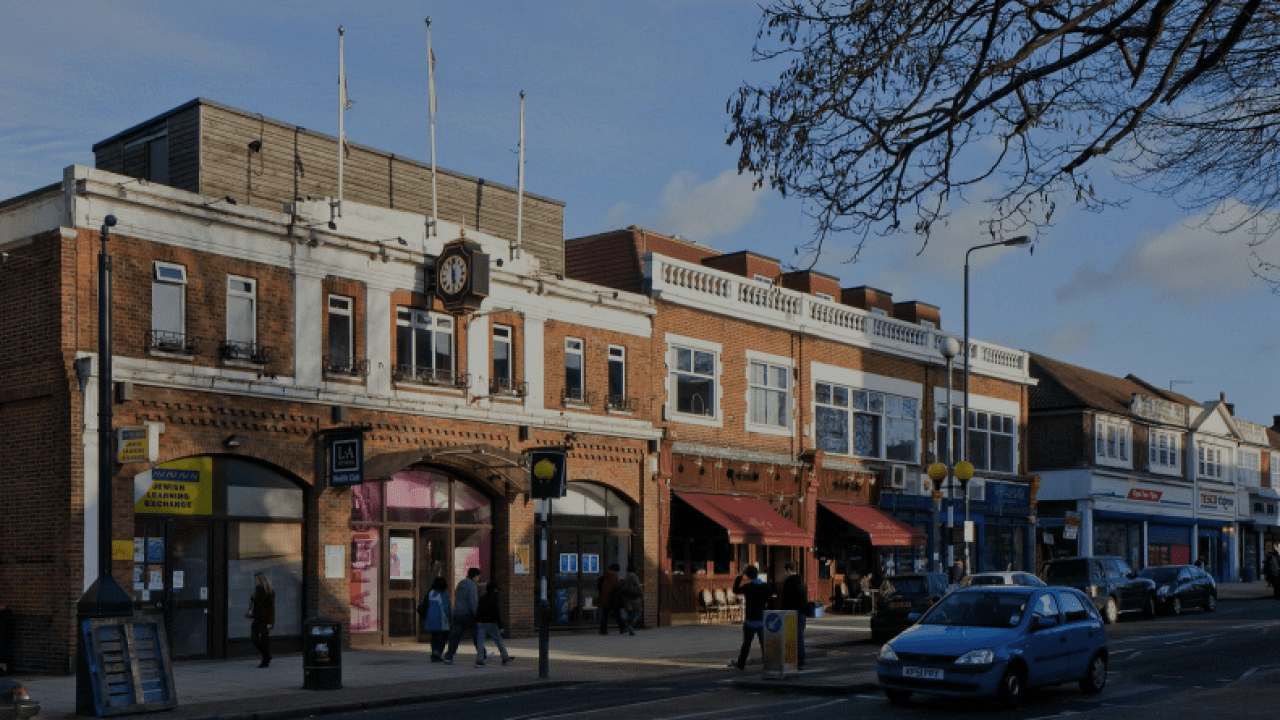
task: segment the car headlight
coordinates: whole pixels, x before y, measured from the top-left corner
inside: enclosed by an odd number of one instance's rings
[[[879,661],[886,662],[898,662],[898,657],[892,648],[889,643],[884,643],[880,649],[878,657]]]
[[[1157,590],[1158,596],[1163,597],[1167,596],[1171,592],[1171,588],[1168,586],[1160,586]]]
[[[955,662],[958,665],[989,665],[993,663],[995,658],[994,652],[990,649],[983,648],[970,651],[958,658]]]

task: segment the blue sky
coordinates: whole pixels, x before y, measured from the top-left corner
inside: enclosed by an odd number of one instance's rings
[[[330,134],[337,132],[338,25],[346,26],[345,55],[351,107],[344,119],[351,141],[427,161],[429,157],[425,17],[431,17],[437,88],[437,164],[513,187],[517,182],[519,91],[526,91],[526,190],[564,201],[567,238],[635,224],[730,251],[748,249],[790,262],[813,230],[801,202],[750,189],[750,179],[736,175],[736,148],[725,145],[729,124],[724,104],[740,83],[775,78],[778,69],[750,61],[760,11],[748,0],[656,0],[624,3],[581,0],[415,2],[306,0],[198,3],[152,0],[27,2],[0,0],[4,31],[0,62],[0,199],[56,182],[67,164],[92,165],[91,144],[198,96]],[[1120,376],[1130,373],[1203,401],[1225,393],[1241,418],[1267,425],[1279,414],[1280,299],[1248,271],[1246,236],[1219,236],[1173,203],[1110,181],[1095,169],[1098,188],[1110,198],[1129,197],[1128,207],[1098,215],[1060,206],[1055,226],[1037,235],[1035,249],[988,249],[972,254],[970,326],[972,336]],[[833,238],[817,269],[839,277],[845,286],[867,285],[940,306],[944,329],[962,334],[964,253],[984,241],[982,197],[973,193],[923,251],[913,236],[874,239],[853,264],[850,238]]]

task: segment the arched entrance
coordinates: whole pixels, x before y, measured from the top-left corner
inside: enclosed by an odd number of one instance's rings
[[[304,493],[301,484],[271,467],[241,457],[201,456],[165,462],[134,476],[135,527],[131,591],[137,612],[163,615],[173,659],[222,658],[250,653],[250,622],[244,618],[256,572],[265,572],[276,590],[276,620],[273,637],[281,651],[300,645],[303,601],[303,517]]]
[[[415,606],[437,576],[444,576],[451,591],[471,566],[481,568],[482,577],[493,577],[494,499],[465,479],[439,467],[415,466],[395,473],[386,482],[367,482],[353,488],[351,496],[351,532],[350,631],[354,641],[373,643],[417,640],[421,631]]]
[[[554,626],[590,625],[598,622],[602,603],[598,596],[598,581],[609,564],[617,563],[624,572],[632,558],[632,530],[633,504],[618,492],[605,486],[589,482],[569,482],[566,497],[553,500],[548,534],[550,562],[554,580],[551,593]]]

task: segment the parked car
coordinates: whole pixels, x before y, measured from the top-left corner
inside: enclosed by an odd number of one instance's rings
[[[1186,607],[1201,607],[1207,612],[1212,612],[1216,607],[1216,580],[1202,568],[1192,565],[1176,565],[1147,568],[1139,572],[1140,576],[1151,579],[1156,585],[1156,602],[1159,610],[1179,616]]]
[[[1117,556],[1094,556],[1060,558],[1052,560],[1047,564],[1043,574],[1045,582],[1050,585],[1076,588],[1088,596],[1100,612],[1105,623],[1115,623],[1120,613],[1127,612],[1140,612],[1147,617],[1154,617],[1156,601],[1155,583],[1148,578],[1140,577],[1132,568],[1125,559]]]
[[[960,586],[965,587],[987,585],[1002,585],[1045,586],[1045,582],[1031,573],[1023,571],[1000,571],[996,572],[984,572],[972,574],[961,580]]]
[[[932,605],[948,593],[950,588],[947,574],[940,572],[898,575],[886,578],[882,583],[876,596],[869,620],[872,641],[883,642],[910,626]]]
[[[956,590],[938,602],[914,625],[880,647],[877,666],[878,681],[891,703],[904,703],[915,693],[963,697],[995,696],[1010,705],[1018,703],[1027,688],[1076,681],[1084,693],[1100,693],[1107,681],[1108,653],[1103,623],[1091,600],[1078,590],[1063,587],[979,586]]]

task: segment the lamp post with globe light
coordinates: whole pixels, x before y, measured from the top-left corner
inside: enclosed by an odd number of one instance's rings
[[[954,462],[954,442],[952,400],[953,361],[959,350],[959,342],[951,336],[939,337],[938,348],[946,360],[947,370],[946,425],[946,441],[947,454],[945,465],[941,462],[936,462],[930,465],[927,472],[933,483],[932,492],[933,506],[933,566],[935,571],[941,570],[940,508],[941,504],[941,488],[945,482],[950,486],[949,480]],[[948,512],[948,530],[953,526],[953,513]]]
[[[1017,247],[1029,245],[1033,240],[1028,236],[1022,235],[995,242],[980,244],[968,249],[965,256],[963,283],[963,314],[964,338],[962,350],[964,354],[963,371],[963,397],[964,413],[961,423],[962,441],[962,451],[967,457],[970,453],[968,430],[970,423],[970,367],[973,351],[970,344],[969,305],[969,255],[976,250],[994,247]],[[970,522],[968,482],[973,476],[973,465],[967,461],[961,462],[968,467],[968,477],[962,479],[959,467],[953,465],[953,471],[957,480],[961,482],[964,498],[964,516],[966,537],[965,548],[965,571],[969,573]]]

